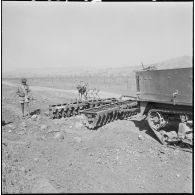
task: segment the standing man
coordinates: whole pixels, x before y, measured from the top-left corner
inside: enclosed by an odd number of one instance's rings
[[[27,84],[27,79],[23,78],[21,79],[21,83],[16,93],[19,97],[19,100],[21,104],[22,114],[23,117],[25,117],[24,112],[24,104],[26,104],[28,115],[29,117],[30,115],[30,110],[29,106],[30,98],[29,94],[30,90],[29,86]]]

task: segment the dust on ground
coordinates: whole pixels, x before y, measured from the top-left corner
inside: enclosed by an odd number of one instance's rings
[[[156,139],[150,135],[148,126],[143,122],[134,123],[133,121],[123,120],[118,120],[108,124],[96,130],[89,130],[82,125],[83,120],[82,116],[78,116],[65,119],[50,119],[44,114],[48,109],[49,104],[66,102],[70,100],[71,93],[52,90],[38,90],[34,89],[33,94],[36,98],[31,104],[31,109],[35,114],[32,118],[26,119],[20,119],[21,113],[20,106],[15,96],[15,86],[2,85],[2,120],[6,121],[2,129],[2,193],[68,193],[113,192],[120,193],[124,192],[129,193],[185,193],[183,192],[192,193],[192,154],[180,150],[176,150],[162,146]]]

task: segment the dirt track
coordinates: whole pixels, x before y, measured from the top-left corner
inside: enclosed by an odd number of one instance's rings
[[[2,177],[3,193],[32,193],[62,192],[66,193],[83,192],[99,192],[156,193],[160,192],[177,193],[187,192],[192,194],[192,154],[178,150],[164,147],[150,135],[148,126],[144,122],[122,121],[115,121],[95,131],[91,131],[85,128],[82,124],[82,116],[73,117],[68,119],[64,119],[52,120],[43,114],[48,108],[49,104],[67,101],[71,98],[75,98],[74,94],[69,91],[48,90],[43,90],[43,88],[31,88],[36,99],[31,104],[31,111],[41,109],[41,113],[36,119],[20,119],[20,106],[14,96],[16,88],[10,85],[2,85],[2,119],[7,124],[2,127]],[[57,135],[60,131],[64,137],[58,140]]]
[[[63,95],[63,97],[74,98],[76,98],[78,94],[78,91],[76,90],[71,90],[59,89],[47,87],[37,86],[31,86],[31,89],[34,91],[45,91],[53,93],[57,94],[56,93],[56,92],[58,93],[62,93]],[[102,91],[101,92],[100,90],[99,95],[101,98],[114,97],[119,98],[120,96],[120,94],[113,93]],[[13,83],[5,81],[3,81],[2,84],[13,87],[17,87],[17,85]]]

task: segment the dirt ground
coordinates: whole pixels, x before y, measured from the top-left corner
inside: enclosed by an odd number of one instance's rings
[[[193,176],[192,157],[192,153],[182,151],[177,149],[167,148],[161,145],[151,134],[148,127],[145,122],[136,122],[125,120],[119,120],[108,124],[96,130],[89,130],[82,125],[83,116],[78,116],[65,119],[50,119],[44,114],[48,109],[49,104],[66,102],[71,98],[75,98],[76,94],[69,91],[59,91],[33,87],[33,94],[36,99],[31,104],[31,111],[42,110],[36,116],[28,119],[21,119],[21,112],[19,103],[15,95],[16,89],[14,85],[6,85],[2,84],[2,119],[6,123],[2,127],[2,193],[95,193],[111,192],[121,193],[192,193],[192,182]]]

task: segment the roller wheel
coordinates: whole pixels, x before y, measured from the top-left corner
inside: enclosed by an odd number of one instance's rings
[[[150,110],[148,113],[147,120],[149,125],[152,130],[159,131],[161,127],[165,126],[164,125],[164,119],[161,113],[154,110]]]

